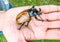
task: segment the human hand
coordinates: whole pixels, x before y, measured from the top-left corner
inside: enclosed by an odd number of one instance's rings
[[[36,6],[37,9],[41,8],[42,12],[41,18],[42,16],[43,20],[49,20],[47,21],[43,21],[45,22],[35,20],[35,19],[33,16],[30,22],[28,27],[27,27],[22,26],[24,27],[20,30],[17,29],[20,27],[20,26],[16,24],[16,16],[21,12],[26,9],[32,8],[30,6],[17,8],[11,9],[6,12],[5,13],[3,18],[2,19],[2,24],[5,24],[1,26],[4,28],[2,30],[5,36],[8,41],[9,42],[26,42],[26,40],[34,40],[47,39],[60,39],[59,37],[60,36],[56,34],[60,34],[59,32],[60,32],[58,29],[50,29],[53,28],[59,28],[60,27],[59,22],[60,22],[59,19],[58,21],[60,12],[58,12],[56,11],[60,11],[58,8],[60,8],[58,6],[50,5],[46,6]],[[49,21],[51,20],[57,20],[55,21]],[[58,15],[56,14],[58,13]],[[49,31],[48,29],[49,27]],[[20,10],[19,11],[19,9],[20,9]],[[53,18],[53,16],[54,16],[54,17]],[[38,16],[38,18],[39,18],[39,17]]]

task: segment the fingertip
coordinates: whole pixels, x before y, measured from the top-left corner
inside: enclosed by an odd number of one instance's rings
[[[57,8],[59,8],[55,5],[45,5],[43,6],[39,6],[39,8],[41,8],[42,13],[47,13],[54,12],[58,10]]]
[[[58,8],[58,12],[60,12],[60,6],[58,6],[57,10]]]

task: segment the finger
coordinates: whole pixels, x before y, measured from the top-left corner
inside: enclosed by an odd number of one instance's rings
[[[60,40],[60,30],[58,29],[51,29],[53,30],[48,30],[46,34],[46,39],[53,39]]]
[[[40,15],[43,20],[53,21],[58,20],[60,20],[60,12],[53,12],[55,13],[44,14]]]
[[[53,12],[55,13],[46,14],[47,21],[48,20],[59,20],[60,18],[60,12]]]
[[[60,28],[60,21],[51,21],[53,22],[48,22],[48,28]]]
[[[37,6],[38,11],[40,7],[42,12],[43,13],[47,13],[56,12],[58,7],[59,6],[53,5],[47,5],[43,6]]]
[[[58,6],[57,10],[58,8],[58,12],[60,12],[60,6]]]

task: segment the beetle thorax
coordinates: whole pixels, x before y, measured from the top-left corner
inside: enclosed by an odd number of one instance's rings
[[[32,8],[28,11],[30,16],[36,16],[37,15],[39,11],[37,9],[33,8]]]

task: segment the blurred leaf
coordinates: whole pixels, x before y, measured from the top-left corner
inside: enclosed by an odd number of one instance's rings
[[[6,38],[4,37],[5,36],[0,34],[0,42],[7,42]]]

